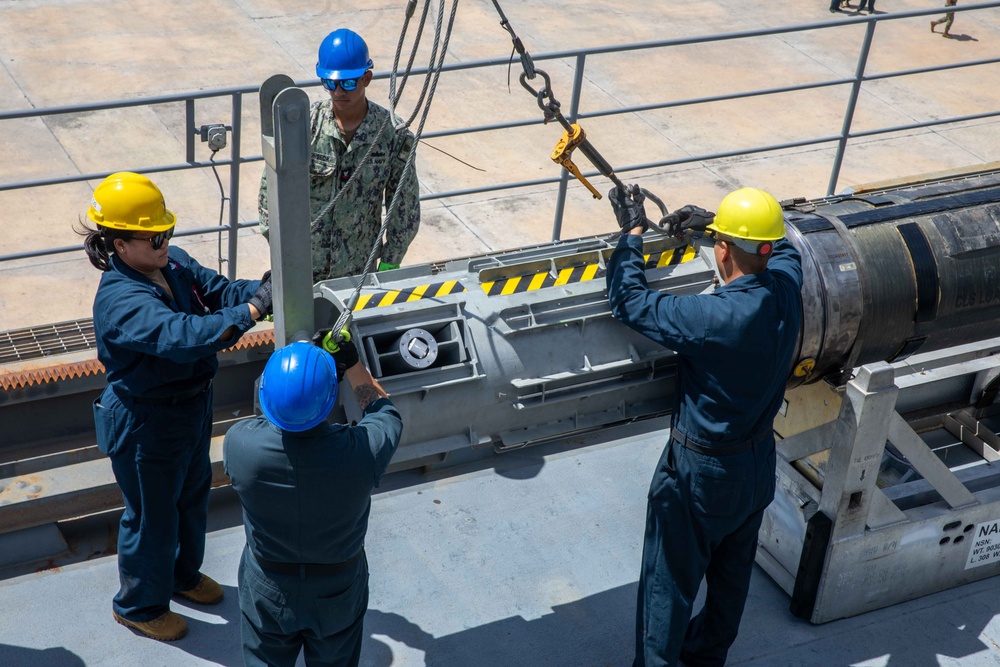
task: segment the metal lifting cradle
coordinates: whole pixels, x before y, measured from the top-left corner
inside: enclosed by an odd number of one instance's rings
[[[831,380],[787,392],[786,409],[774,425],[778,435],[778,490],[761,529],[758,561],[792,597],[792,612],[817,623],[872,610],[1000,573],[1000,482],[997,397],[1000,386],[1000,338],[995,338],[1000,307],[1000,178],[994,165],[982,174],[872,187],[849,196],[795,204],[785,213],[792,237],[803,251],[807,278],[803,291],[805,315],[800,372],[804,378],[826,375]]]
[[[804,328],[790,377],[787,404],[779,420],[779,490],[760,535],[759,563],[792,595],[794,612],[817,623],[854,614],[999,573],[1000,550],[990,550],[1000,518],[1000,486],[992,428],[1000,371],[1000,339],[992,339],[1000,309],[1000,173],[994,165],[974,173],[916,180],[818,200],[783,201],[788,235],[804,256]],[[331,326],[343,316],[354,291],[352,334],[368,367],[392,396],[407,425],[395,462],[404,466],[432,464],[448,456],[484,447],[498,451],[645,419],[651,429],[664,427],[673,403],[674,355],[611,318],[602,275],[614,238],[594,238],[545,245],[448,263],[443,267],[415,266],[368,276],[327,281],[284,300],[298,304],[278,316],[277,340]],[[717,280],[709,253],[656,232],[647,233],[647,279],[653,288],[680,294],[710,291]],[[295,271],[292,250],[271,255],[275,273]],[[347,398],[334,407],[336,419],[357,419],[357,407]],[[271,250],[306,242],[292,221],[286,237]],[[294,168],[283,177],[295,182]]]

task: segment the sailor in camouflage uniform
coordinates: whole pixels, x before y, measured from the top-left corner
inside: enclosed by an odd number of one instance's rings
[[[330,99],[312,104],[311,114],[310,216],[315,222],[312,229],[313,282],[362,273],[381,226],[383,203],[387,211],[396,190],[401,189],[400,200],[389,221],[377,270],[398,268],[419,227],[420,217],[418,182],[414,165],[404,179],[402,174],[415,138],[407,128],[394,128],[402,121],[385,108],[366,99],[365,90],[371,81],[373,64],[364,40],[351,30],[339,29],[328,35],[320,46],[317,73],[330,95]],[[266,173],[262,177],[259,198],[260,229],[265,238],[269,235]],[[328,206],[353,176],[353,180],[332,208]],[[362,167],[361,163],[370,149],[372,153]]]

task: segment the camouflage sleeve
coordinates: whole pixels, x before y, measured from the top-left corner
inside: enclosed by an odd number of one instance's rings
[[[268,203],[267,194],[267,189],[266,166],[261,177],[261,181],[258,198],[259,230],[265,239],[269,241]]]
[[[381,261],[391,264],[400,265],[410,244],[417,234],[420,222],[419,186],[415,161],[405,179],[401,179],[414,139],[409,130],[403,130],[405,135],[400,147],[393,160],[385,194],[385,205],[387,210],[397,186],[402,192],[395,213],[388,223],[386,242],[382,250]]]

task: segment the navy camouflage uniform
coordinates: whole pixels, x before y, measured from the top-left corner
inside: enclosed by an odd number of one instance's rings
[[[781,403],[802,320],[801,296],[802,272],[798,251],[786,240],[777,241],[766,271],[737,278],[707,294],[676,296],[648,289],[645,278],[641,235],[623,235],[611,257],[606,279],[613,315],[636,331],[677,352],[677,390],[671,434],[650,484],[637,609],[635,667],[674,666],[679,659],[692,667],[723,665],[737,633],[747,595],[763,513],[773,497],[775,481],[775,447],[772,423]],[[703,610],[691,619],[692,605],[704,576],[709,590]]]
[[[356,427],[325,422],[303,432],[283,431],[263,416],[238,422],[227,432],[224,442],[224,465],[242,505],[247,544],[239,567],[239,591],[244,662],[249,666],[294,665],[301,648],[307,665],[357,666],[360,656],[364,615],[368,605],[368,567],[364,550],[373,487],[377,487],[400,441],[402,426],[400,415],[389,399],[381,398],[368,405]]]
[[[200,265],[182,249],[170,246],[168,265],[161,271],[174,297],[114,255],[110,258],[111,269],[103,273],[94,302],[93,317],[98,358],[105,367],[108,386],[93,405],[99,451],[108,455],[125,503],[118,536],[118,558],[121,587],[113,602],[114,612],[130,621],[145,622],[167,613],[172,593],[192,589],[198,584],[204,551],[211,472],[209,447],[212,425],[212,381],[218,369],[217,352],[236,343],[242,333],[254,326],[247,303],[257,290],[260,281],[232,281]],[[231,326],[235,331],[227,341],[220,338]]]
[[[361,173],[355,178],[350,187],[312,228],[313,282],[362,273],[382,225],[383,203],[386,211],[397,188],[401,189],[400,200],[388,225],[381,256],[381,262],[399,266],[417,232],[420,221],[419,189],[415,162],[404,180],[402,174],[415,137],[408,129],[394,129],[395,117],[379,132],[390,111],[369,100],[367,113],[347,145],[335,121],[331,99],[313,104],[311,110],[310,219],[314,220],[347,183],[370,148],[372,152]],[[261,234],[269,236],[266,172],[262,177],[258,203]]]

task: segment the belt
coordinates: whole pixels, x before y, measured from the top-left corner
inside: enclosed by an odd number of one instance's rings
[[[136,404],[149,405],[174,405],[194,398],[208,392],[212,385],[212,381],[210,380],[202,385],[187,391],[168,396],[158,397],[139,397],[126,394],[129,399]]]
[[[341,573],[348,570],[357,564],[364,555],[364,547],[354,555],[342,562],[329,564],[319,563],[304,563],[276,562],[261,558],[248,549],[249,553],[265,572],[274,574],[287,575],[296,575],[301,577],[314,576],[327,576]]]
[[[745,440],[723,446],[707,446],[693,440],[676,427],[671,429],[671,437],[684,447],[701,454],[711,456],[727,456],[737,454],[748,450],[772,437],[772,431],[768,430]]]

